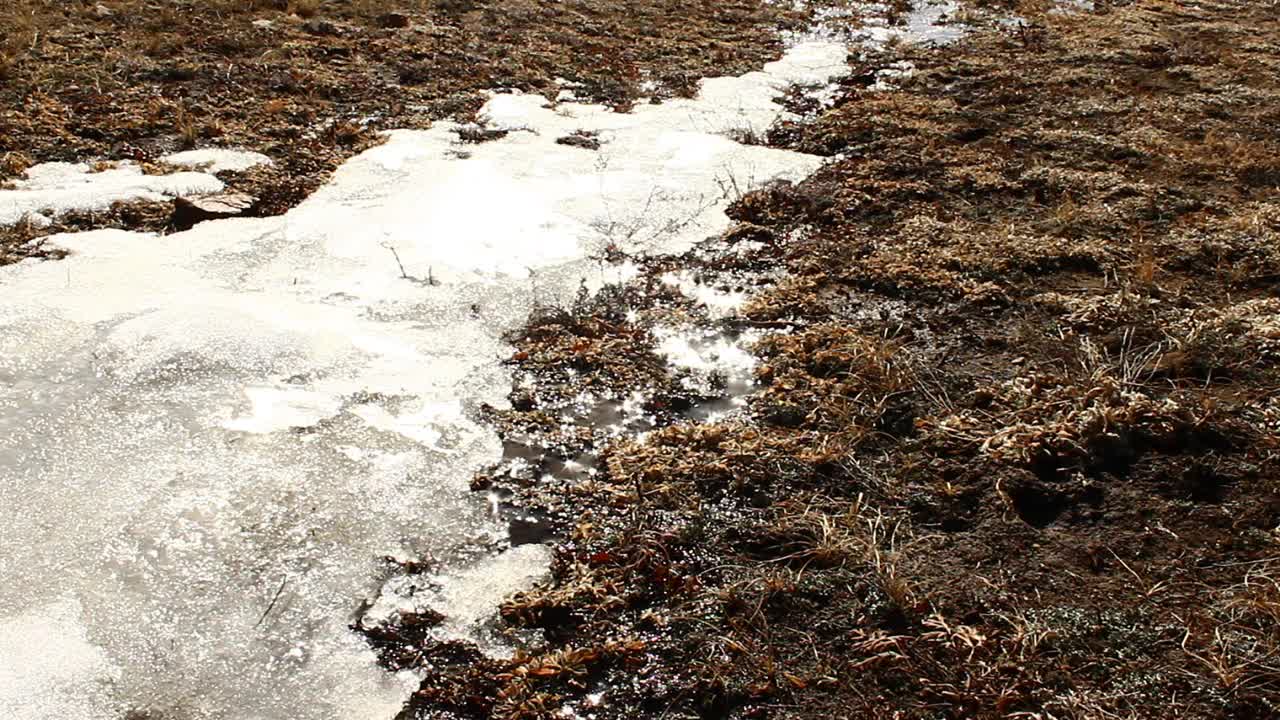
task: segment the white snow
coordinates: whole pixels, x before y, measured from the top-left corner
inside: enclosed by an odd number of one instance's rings
[[[924,0],[913,6],[912,11],[901,16],[902,24],[890,25],[881,17],[871,16],[866,18],[864,26],[854,33],[852,38],[868,48],[882,46],[894,41],[919,44],[927,43],[944,44],[955,41],[965,33],[963,25],[948,22],[959,9],[959,4],[953,0]]]
[[[137,164],[122,162],[98,171],[88,163],[48,163],[37,165],[27,170],[25,179],[15,181],[10,189],[0,190],[0,228],[25,221],[46,225],[49,219],[73,211],[106,211],[114,202],[131,201],[164,201],[181,195],[215,194],[223,189],[223,183],[212,175],[201,172],[182,172],[165,175],[146,175]]]
[[[161,157],[161,162],[175,166],[195,169],[214,174],[225,171],[242,171],[261,165],[271,164],[270,158],[262,154],[250,151],[221,148],[206,148],[179,152]]]
[[[78,624],[79,604],[73,600],[62,599],[0,621],[0,694],[0,716],[9,720],[48,720],[56,718],[75,718],[79,720],[105,720],[116,717],[108,691],[110,684],[118,678],[120,670],[110,662],[104,651],[88,642],[83,627]]]
[[[738,127],[766,128],[781,112],[769,99],[793,81],[820,83],[844,71],[842,45],[804,45],[759,73],[705,81],[702,96],[616,113],[594,105],[547,106],[539,95],[495,95],[485,112],[495,124],[525,129],[485,144],[458,146],[456,125],[390,133],[385,143],[345,163],[326,186],[282,218],[215,220],[171,236],[100,230],[51,239],[72,254],[60,262],[27,261],[0,269],[0,616],[0,667],[21,666],[21,675],[0,674],[0,701],[49,710],[39,717],[113,719],[133,708],[184,719],[325,720],[393,717],[414,679],[380,672],[364,642],[346,629],[362,599],[380,597],[380,557],[452,557],[504,534],[483,500],[468,491],[472,473],[502,456],[497,438],[473,419],[479,403],[503,404],[511,380],[499,361],[511,353],[501,334],[525,319],[535,302],[566,302],[584,278],[597,283],[608,274],[587,257],[613,243],[632,250],[678,250],[726,228],[726,179],[745,187],[779,177],[798,180],[820,166],[820,158],[736,143],[725,135]],[[125,165],[92,175],[82,166],[40,166],[16,189],[0,190],[0,221],[124,199],[221,190],[221,183],[204,172],[151,177]],[[473,632],[501,597],[545,571],[545,550],[523,547],[475,565],[445,567],[439,602],[455,632]],[[579,130],[599,133],[599,152],[556,145],[555,138]],[[29,644],[56,647],[58,662],[33,662]],[[81,705],[61,713],[70,686]]]
[[[213,174],[228,170],[238,171],[272,162],[268,157],[255,152],[212,148],[175,153],[161,158],[161,162],[190,171],[148,176],[138,164],[126,161],[106,163],[97,167],[89,163],[44,163],[28,169],[25,178],[14,181],[9,189],[0,190],[0,228],[26,221],[46,227],[52,219],[73,211],[101,212],[117,202],[140,201],[163,202],[178,196],[213,194],[221,191],[225,186]]]

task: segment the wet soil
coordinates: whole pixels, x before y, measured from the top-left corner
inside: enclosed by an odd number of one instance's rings
[[[512,408],[490,413],[508,443],[509,459],[475,484],[545,518],[556,548],[551,581],[504,604],[506,626],[539,638],[510,660],[489,660],[455,644],[414,665],[425,677],[403,717],[1006,718],[1268,718],[1280,715],[1280,369],[1280,146],[1280,19],[1258,3],[1212,0],[1194,5],[1148,0],[1065,14],[1021,4],[1022,22],[991,26],[948,48],[893,47],[859,59],[834,108],[770,132],[770,143],[832,155],[833,161],[804,183],[775,185],[740,198],[729,211],[737,226],[681,258],[647,258],[633,283],[540,315],[514,337]],[[756,390],[744,410],[708,424],[687,419],[701,394],[657,352],[657,329],[683,323],[719,330],[758,329]],[[735,316],[716,319],[660,279],[674,267],[755,295]],[[615,434],[573,419],[582,391],[620,401],[640,390],[647,432]],[[884,90],[879,69],[913,66]]]

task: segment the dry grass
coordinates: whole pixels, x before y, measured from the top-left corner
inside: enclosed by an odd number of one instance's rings
[[[288,11],[302,18],[312,18],[319,14],[322,8],[323,4],[321,0],[290,0],[288,4]]]
[[[0,9],[0,28],[4,28],[0,36],[0,80],[12,74],[15,66],[43,40],[42,36],[53,19],[47,11],[49,3],[38,0],[13,0]]]
[[[785,329],[758,342],[760,388],[745,417],[712,425],[675,424],[605,448],[601,475],[554,489],[592,530],[567,542],[550,586],[528,596],[532,612],[511,616],[578,637],[620,626],[654,634],[661,650],[649,673],[665,707],[718,718],[785,707],[785,716],[1048,718],[1268,717],[1277,709],[1275,584],[1269,572],[1241,575],[1274,545],[1275,459],[1280,443],[1277,308],[1265,289],[1276,276],[1280,210],[1258,181],[1268,178],[1270,118],[1260,104],[1216,102],[1215,92],[1280,100],[1280,86],[1245,68],[1278,66],[1280,49],[1233,18],[1243,5],[1216,1],[1199,8],[1142,1],[1095,14],[1058,16],[1044,3],[1023,3],[1029,25],[955,50],[897,49],[920,68],[897,92],[865,92],[852,82],[841,105],[803,126],[774,128],[770,140],[843,156],[800,185],[777,184],[736,199],[730,236],[760,238],[757,251],[696,257],[744,275],[781,265],[788,273],[746,306],[744,323]],[[601,324],[591,332],[532,333],[522,361],[544,374],[577,351],[590,376],[600,371],[592,353],[631,331]],[[975,3],[974,18],[1015,3]],[[899,58],[870,59],[857,73]]]
[[[182,148],[191,149],[197,146],[200,135],[199,127],[196,120],[183,108],[179,107],[175,113],[174,120],[174,128]]]
[[[1211,596],[1208,614],[1188,617],[1180,647],[1190,658],[1199,663],[1215,677],[1223,690],[1229,692],[1260,691],[1270,693],[1280,692],[1280,577],[1276,574],[1280,567],[1274,559],[1250,565],[1240,582],[1226,588],[1204,588]]]

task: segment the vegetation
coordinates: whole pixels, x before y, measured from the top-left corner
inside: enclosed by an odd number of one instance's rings
[[[1218,0],[1195,5],[1147,0],[1067,14],[1022,4],[1023,23],[981,31],[954,48],[895,48],[860,60],[834,109],[771,129],[769,143],[840,156],[807,181],[747,194],[730,211],[738,226],[684,257],[651,259],[631,288],[564,312],[551,334],[539,323],[515,338],[519,401],[493,418],[510,438],[544,437],[541,482],[500,467],[478,482],[545,511],[562,533],[550,583],[508,601],[502,616],[511,627],[538,630],[546,643],[486,670],[433,662],[407,716],[450,710],[474,717],[545,717],[567,706],[596,717],[1139,718],[1266,718],[1280,713],[1280,588],[1276,556],[1280,503],[1276,298],[1280,168],[1275,140],[1280,32],[1273,12],[1259,4]],[[656,411],[659,428],[640,441],[565,430],[556,420],[575,387],[624,396],[636,387],[624,374],[645,367],[649,409],[695,404],[678,380],[660,381],[652,327],[719,322],[726,333],[746,327],[777,330],[756,344],[759,386],[745,415],[707,424]],[[694,267],[712,284],[757,288],[739,317],[720,322],[654,288],[670,267]],[[873,87],[878,69],[905,59],[917,69],[889,92]],[[559,473],[557,463],[584,453],[595,472]],[[980,23],[993,3],[973,3],[966,18]]]

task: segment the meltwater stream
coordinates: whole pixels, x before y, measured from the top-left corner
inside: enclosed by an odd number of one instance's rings
[[[351,720],[393,718],[415,681],[376,669],[372,654],[348,628],[355,607],[379,592],[381,558],[458,557],[455,551],[502,534],[483,501],[467,492],[472,473],[501,456],[496,435],[472,420],[479,403],[502,404],[510,382],[499,361],[510,352],[500,335],[523,321],[534,304],[568,298],[582,280],[600,283],[603,271],[587,257],[610,243],[645,250],[679,249],[723,229],[731,193],[777,178],[799,179],[818,168],[819,158],[733,142],[747,130],[761,131],[781,115],[772,99],[791,83],[820,84],[845,70],[843,45],[809,42],[756,74],[706,81],[699,98],[640,106],[626,115],[579,103],[550,106],[539,96],[496,94],[485,108],[490,126],[511,131],[498,141],[462,146],[456,125],[389,133],[387,142],[345,163],[326,186],[283,218],[217,220],[165,237],[115,230],[55,237],[71,254],[60,262],[29,261],[0,269],[0,717],[18,720],[115,720],[122,718],[273,720]],[[501,560],[458,566],[443,611],[455,618],[482,618],[503,595],[543,570],[545,557],[522,547]],[[92,177],[64,167],[44,174],[45,184],[76,183],[76,192],[0,189],[0,219],[93,200]],[[579,131],[595,134],[600,150],[560,145],[555,140]]]

